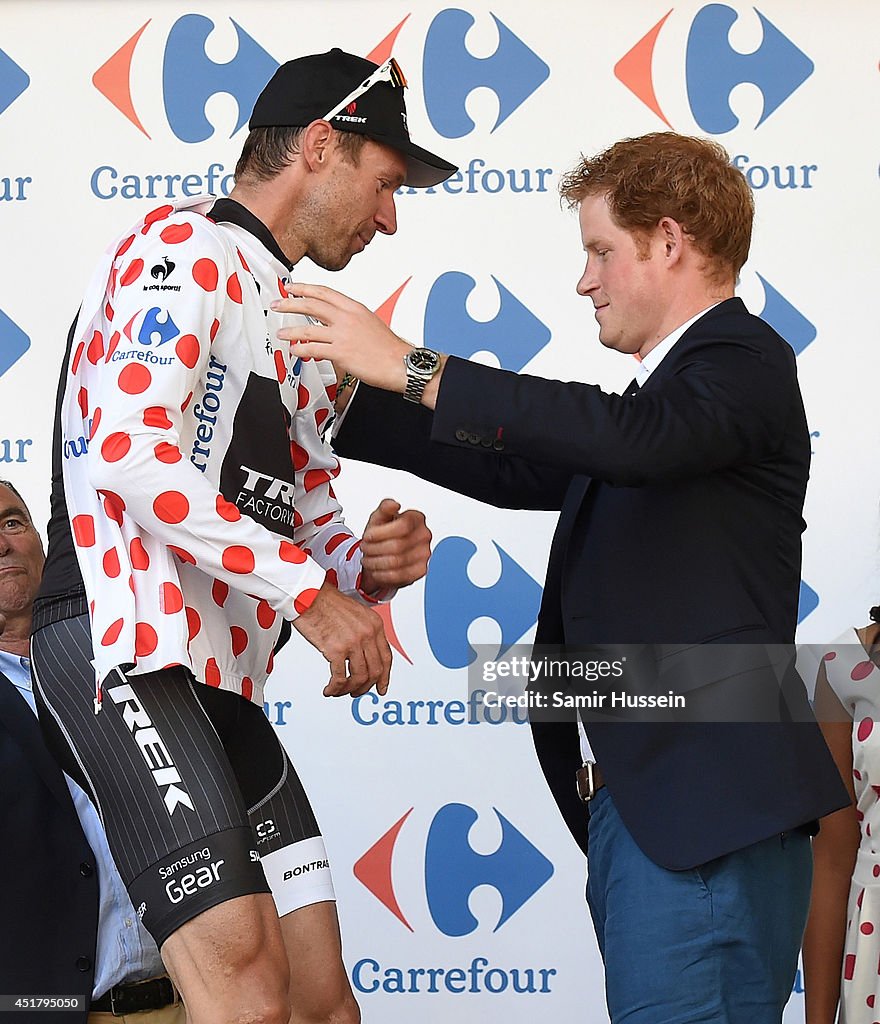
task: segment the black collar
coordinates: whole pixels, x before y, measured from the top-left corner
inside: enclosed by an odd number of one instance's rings
[[[252,213],[244,206],[236,201],[228,198],[221,198],[216,201],[207,215],[214,222],[226,222],[236,224],[256,237],[289,271],[293,269],[293,264],[283,252],[274,237],[266,226]]]

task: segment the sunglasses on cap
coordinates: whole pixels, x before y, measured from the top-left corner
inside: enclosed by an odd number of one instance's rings
[[[364,94],[375,85],[381,82],[386,82],[397,88],[407,88],[407,81],[395,58],[391,57],[380,65],[364,80],[321,119],[330,121],[340,113],[344,108]]]

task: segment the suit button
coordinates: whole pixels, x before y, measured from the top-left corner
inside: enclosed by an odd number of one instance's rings
[[[455,432],[455,436],[458,441],[465,441],[468,439],[468,435],[466,431],[460,429]]]
[[[81,955],[76,961],[76,967],[80,972],[85,973],[89,971],[92,966],[92,962],[90,958]]]
[[[489,436],[481,438],[480,443],[482,447],[487,448],[491,448],[493,441]]]
[[[90,864],[86,862],[82,862],[79,867],[80,873],[83,877],[88,878],[92,876],[94,872],[93,868]]]
[[[497,451],[503,451],[505,446],[503,441],[497,439],[492,442],[492,447]]]
[[[481,439],[479,434],[474,433],[470,433],[467,439],[473,446],[479,443]]]

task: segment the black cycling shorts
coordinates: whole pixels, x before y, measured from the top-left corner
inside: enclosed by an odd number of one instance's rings
[[[306,905],[335,898],[323,840],[305,791],[280,741],[261,708],[237,694],[199,684],[185,668],[176,667],[153,673],[126,676],[118,669],[104,680],[102,711],[94,713],[95,680],[87,615],[47,624],[33,635],[31,649],[35,696],[46,740],[62,767],[92,797],[105,828],[111,852],[139,917],[160,946],[177,928],[212,906],[245,894],[272,892],[280,916]]]

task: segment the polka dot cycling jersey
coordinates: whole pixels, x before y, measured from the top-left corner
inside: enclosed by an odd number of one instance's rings
[[[276,331],[297,318],[271,312],[269,302],[286,294],[282,280],[288,269],[259,239],[236,223],[215,224],[204,215],[212,204],[204,198],[154,210],[109,248],[90,282],[78,320],[61,414],[64,486],[78,561],[88,595],[98,680],[117,666],[133,664],[136,674],[182,663],[203,683],[232,690],[260,703],[282,618],[292,619],[306,610],[327,578],[347,593],[358,594],[361,560],[358,540],[345,524],[331,485],[340,465],[323,438],[333,416],[334,374],[329,364],[295,359]]]

